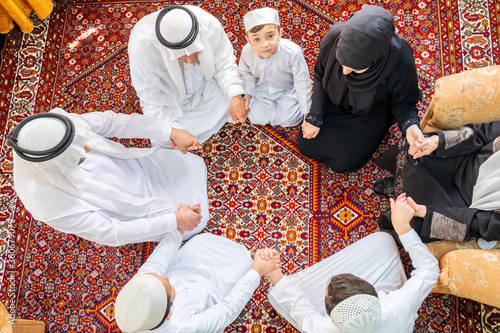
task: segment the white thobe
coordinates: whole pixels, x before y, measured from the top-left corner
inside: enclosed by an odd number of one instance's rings
[[[171,318],[160,327],[152,332],[207,333],[221,332],[236,319],[260,283],[260,275],[252,268],[253,262],[249,252],[245,247],[225,238],[207,233],[195,236],[179,249],[181,238],[180,233],[176,232],[165,235],[164,239],[160,242],[146,262],[136,274],[154,273],[163,276],[168,276],[170,283],[175,290],[175,297],[171,310]]]
[[[232,45],[219,21],[213,16],[202,9],[194,6],[185,6],[195,14],[199,23],[199,34],[202,39],[204,49],[199,54],[199,70],[193,70],[192,65],[186,65],[178,60],[171,60],[164,47],[158,42],[155,31],[155,22],[160,11],[150,14],[139,20],[132,30],[130,36],[128,50],[132,83],[139,97],[143,113],[156,118],[167,119],[173,122],[178,122],[180,126],[190,132],[200,141],[205,141],[231,119],[229,112],[229,102],[232,97],[244,94],[243,85],[237,66]]]
[[[415,231],[411,231],[399,237],[401,242],[409,253],[415,268],[410,279],[406,280],[398,249],[390,235],[381,232],[370,235],[324,260],[296,274],[283,277],[270,291],[268,296],[271,303],[279,313],[301,332],[310,333],[341,333],[331,320],[325,309],[324,300],[327,283],[332,276],[345,273],[350,273],[366,280],[372,284],[377,291],[382,311],[382,324],[376,332],[381,333],[411,333],[417,317],[419,308],[439,278],[439,267],[436,259],[422,242]]]
[[[308,112],[311,105],[311,96],[312,86],[308,67],[303,55],[302,49],[296,44],[286,39],[281,39],[276,53],[268,58],[261,58],[249,44],[245,45],[242,51],[239,64],[239,71],[243,79],[245,92],[252,96],[250,107],[249,120],[254,124],[263,125],[267,124],[285,126],[296,126]]]
[[[44,222],[59,231],[77,235],[88,240],[111,246],[118,246],[131,243],[161,240],[165,234],[177,230],[177,222],[174,214],[181,203],[191,205],[201,203],[203,219],[195,230],[185,233],[184,240],[202,230],[209,219],[209,215],[206,182],[206,169],[203,159],[191,153],[183,154],[176,149],[160,147],[155,152],[145,157],[134,159],[118,159],[92,150],[78,167],[84,169],[84,176],[109,184],[124,193],[137,197],[153,197],[165,199],[172,203],[172,208],[137,218],[123,216],[104,210],[87,211]],[[169,145],[170,129],[165,135],[164,126],[165,121],[146,121],[147,117],[140,115],[123,116],[112,112],[103,113],[98,112],[82,115],[80,118],[88,123],[95,133],[108,137],[129,137],[150,138]]]

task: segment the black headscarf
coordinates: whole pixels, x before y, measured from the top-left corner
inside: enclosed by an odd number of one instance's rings
[[[340,105],[345,89],[349,88],[349,103],[353,108],[352,114],[364,115],[369,112],[372,107],[378,85],[388,76],[396,64],[401,52],[402,42],[400,37],[395,32],[394,21],[390,12],[378,6],[367,5],[353,15],[349,21],[335,24],[331,29],[341,29],[339,36],[333,44],[327,59],[323,80],[323,87],[329,91],[334,87],[334,93],[330,95],[331,102],[336,105]],[[359,74],[353,72],[347,75],[342,73],[342,65],[358,70],[369,68],[366,72]]]

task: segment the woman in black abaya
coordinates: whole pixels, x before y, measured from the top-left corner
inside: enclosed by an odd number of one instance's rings
[[[369,5],[354,14],[349,21],[334,24],[322,41],[314,72],[314,85],[312,106],[301,127],[298,144],[299,151],[304,155],[322,162],[336,172],[355,171],[363,166],[371,158],[390,126],[396,121],[410,144],[417,140],[421,142],[423,138],[419,125],[418,111],[416,105],[419,99],[419,91],[415,64],[411,48],[407,42],[396,34],[392,15],[381,7]]]

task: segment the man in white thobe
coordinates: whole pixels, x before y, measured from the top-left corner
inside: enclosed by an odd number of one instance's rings
[[[285,127],[298,125],[309,111],[311,104],[312,86],[308,67],[303,55],[302,48],[290,40],[281,38],[282,30],[280,26],[278,12],[274,9],[266,7],[250,11],[244,17],[247,44],[243,47],[239,63],[239,70],[244,83],[246,105],[249,109],[248,118],[252,124],[267,125],[265,124],[277,125]]]
[[[421,305],[439,278],[438,262],[421,241],[416,232],[410,227],[409,222],[415,212],[409,204],[410,199],[403,194],[394,202],[391,198],[392,220],[400,240],[404,247],[409,253],[415,268],[410,279],[406,279],[396,244],[390,235],[380,232],[368,236],[328,258],[298,273],[284,277],[280,270],[276,270],[267,275],[274,286],[270,290],[268,296],[271,303],[277,311],[301,332],[332,333],[356,332],[363,333],[411,333]],[[343,303],[359,296],[350,297],[340,303],[328,314],[325,309],[325,294],[331,277],[341,274],[352,274],[374,287],[379,297],[362,295],[361,298],[372,299],[378,311],[374,317],[371,313],[363,313],[363,307],[353,310],[352,303],[350,308],[343,307]]]
[[[170,6],[146,16],[137,22],[130,35],[128,50],[132,83],[139,97],[143,113],[149,116],[173,121],[176,127],[185,129],[202,142],[218,131],[225,123],[232,120],[236,122],[247,118],[243,97],[244,92],[241,78],[238,71],[232,45],[219,21],[215,17],[198,7],[187,5],[185,6]]]
[[[50,112],[29,117],[15,128],[9,138],[9,143],[14,149],[14,185],[19,198],[33,217],[62,232],[73,234],[104,245],[118,246],[130,243],[161,240],[165,234],[182,230],[186,239],[202,230],[209,219],[206,184],[206,169],[203,159],[186,151],[198,148],[199,143],[189,132],[173,128],[169,122],[137,114],[128,115],[115,113],[111,111],[90,113],[81,115],[68,113],[61,109],[55,109]],[[148,138],[157,141],[160,146],[151,148],[126,148],[122,144],[106,139],[110,137],[133,138]],[[180,149],[171,149],[175,145]]]
[[[222,332],[226,326],[232,323],[243,309],[260,283],[262,276],[279,267],[279,255],[262,259],[260,253],[269,249],[257,250],[253,262],[248,250],[243,246],[223,237],[207,233],[195,236],[179,249],[182,238],[180,232],[167,234],[134,277],[125,285],[118,295],[115,304],[115,317],[118,327],[125,333],[148,331],[157,332],[202,333]]]

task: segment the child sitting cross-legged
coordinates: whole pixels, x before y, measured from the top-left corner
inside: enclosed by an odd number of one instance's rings
[[[281,38],[282,30],[280,26],[278,12],[274,9],[265,7],[248,12],[244,17],[247,44],[243,48],[239,64],[239,70],[244,82],[245,96],[245,107],[249,111],[248,116],[251,123],[262,125],[270,124],[286,127],[298,125],[305,114],[309,112],[311,101],[311,92],[312,86],[309,71],[301,47],[289,40]]]

